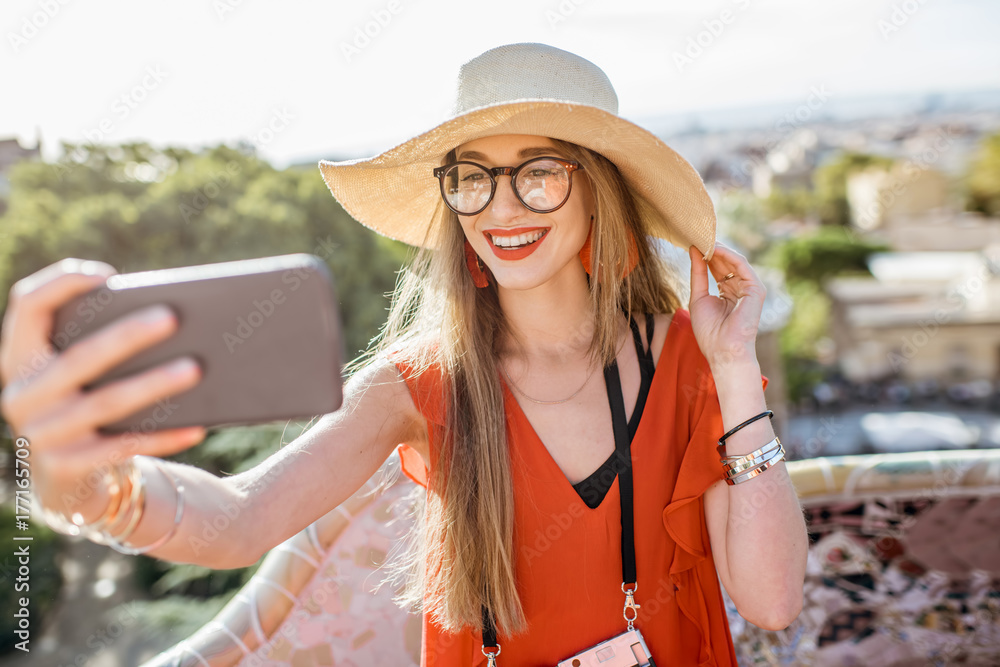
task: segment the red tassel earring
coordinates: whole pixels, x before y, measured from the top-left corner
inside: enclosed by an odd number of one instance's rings
[[[592,275],[591,265],[592,261],[591,252],[592,254],[592,240],[593,226],[592,224],[589,233],[588,231],[588,236],[579,254],[583,267],[588,275]],[[591,215],[591,224],[595,218]]]
[[[580,257],[584,268],[588,275],[593,275],[592,268],[592,237],[594,216],[591,216],[591,229],[585,242],[580,252]],[[634,270],[638,263],[639,255],[637,245],[633,235],[629,232],[629,245],[627,263],[622,274],[623,280]]]
[[[478,288],[486,288],[489,284],[488,276],[483,265],[481,259],[472,247],[467,239],[465,242],[465,255],[467,267],[472,277],[474,285]]]

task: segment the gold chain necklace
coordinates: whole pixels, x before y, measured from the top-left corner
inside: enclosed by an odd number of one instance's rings
[[[565,403],[576,397],[585,387],[590,381],[596,370],[596,366],[593,367],[582,385],[571,395],[563,399],[550,401],[544,401],[536,399],[528,395],[513,382],[507,373],[502,363],[499,363],[500,370],[506,381],[516,392],[528,400],[539,405],[552,405]]]
[[[552,405],[565,403],[571,400],[581,393],[590,381],[598,367],[593,367],[582,385],[571,395],[563,399],[551,401],[544,401],[536,399],[528,395],[519,388],[511,379],[507,373],[502,363],[498,361],[498,365],[502,374],[508,385],[514,389],[519,394],[528,400],[536,404],[543,405]],[[616,359],[627,341],[627,336],[625,336],[615,355]]]

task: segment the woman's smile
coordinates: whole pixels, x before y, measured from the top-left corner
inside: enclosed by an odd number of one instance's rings
[[[517,260],[526,257],[532,253],[541,245],[541,241],[546,237],[549,229],[548,227],[519,227],[517,228],[495,228],[484,231],[484,235],[492,251],[498,258],[508,260]]]

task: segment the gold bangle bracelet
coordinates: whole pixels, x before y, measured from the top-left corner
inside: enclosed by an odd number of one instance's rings
[[[777,450],[759,462],[751,463],[737,471],[727,473],[727,477],[731,479],[745,475],[749,472],[761,468],[766,468],[784,457],[784,450],[782,448]]]
[[[102,531],[101,536],[113,537],[118,540],[124,540],[134,531],[144,511],[145,499],[145,480],[141,470],[138,466],[133,464],[133,476],[137,479],[133,482],[132,491],[129,498],[128,517],[128,522],[124,530],[121,534],[114,536],[108,531]]]
[[[759,467],[749,471],[733,477],[725,477],[726,484],[733,485],[743,483],[761,474],[768,469],[779,462],[784,458],[783,450],[781,453]]]
[[[721,457],[719,461],[726,462],[740,462],[740,461],[761,456],[765,451],[771,449],[775,444],[780,445],[780,441],[778,437],[776,437],[760,448],[744,455],[729,455]]]
[[[162,536],[151,544],[143,547],[131,547],[125,544],[123,540],[108,536],[107,545],[119,552],[128,555],[139,555],[153,550],[161,546],[171,539],[177,531],[184,513],[184,486],[165,470],[158,459],[154,459],[154,463],[159,471],[166,477],[174,489],[176,500],[176,508],[173,526]]]
[[[758,456],[754,457],[746,457],[736,460],[723,463],[723,467],[726,472],[730,474],[737,473],[741,470],[746,470],[768,459],[776,451],[783,447],[779,444],[766,450]]]
[[[79,512],[74,512],[69,516],[60,511],[50,508],[43,503],[41,497],[32,491],[31,495],[40,509],[42,517],[49,528],[61,534],[72,536],[82,536],[91,539],[99,533],[98,529],[106,526],[113,521],[122,507],[124,486],[125,481],[120,470],[113,466],[102,475],[102,481],[106,481],[110,497],[108,505],[100,517],[91,523],[86,523]],[[107,481],[113,475],[114,479]]]
[[[93,527],[97,529],[113,525],[119,520],[124,504],[125,494],[131,492],[130,482],[126,488],[127,476],[124,474],[120,465],[115,465],[113,468],[115,476],[117,480],[117,490],[114,499],[115,502],[109,502],[109,506],[105,514],[106,520],[106,524],[99,524]]]
[[[102,515],[92,522],[87,523],[79,512],[74,512],[69,519],[83,533],[96,532],[113,520],[121,506],[124,488],[124,478],[117,466],[111,465],[108,470],[102,476],[102,480],[106,481],[106,486],[109,496],[109,502]]]
[[[726,472],[730,477],[738,475],[761,464],[769,461],[780,453],[782,456],[784,452],[783,446],[779,443],[776,447],[769,449],[760,456],[724,466]]]
[[[134,461],[134,457],[130,457],[120,465],[129,468],[126,476],[128,483],[128,494],[114,517],[98,534],[105,533],[110,534],[121,526],[132,513],[138,492],[137,485],[141,484],[141,479],[136,468]]]

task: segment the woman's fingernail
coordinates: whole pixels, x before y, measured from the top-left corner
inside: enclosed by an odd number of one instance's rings
[[[188,357],[184,357],[170,363],[166,368],[167,372],[176,376],[184,376],[190,373],[191,371],[200,368],[196,361]]]
[[[139,316],[142,321],[146,323],[159,323],[170,318],[173,314],[171,309],[164,305],[156,305],[145,309],[140,312]]]
[[[198,443],[205,439],[206,435],[206,430],[202,427],[192,427],[186,435],[185,440],[191,443]]]
[[[104,264],[91,260],[85,260],[80,263],[78,270],[79,270],[81,274],[105,277]]]

